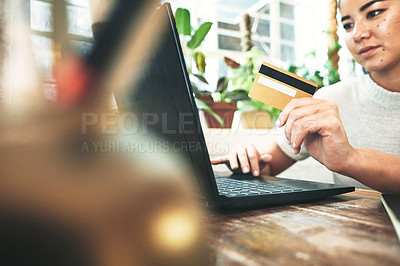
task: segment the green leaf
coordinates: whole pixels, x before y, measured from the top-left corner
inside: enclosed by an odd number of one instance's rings
[[[196,98],[195,97],[195,101],[197,108],[205,111],[214,117],[218,122],[221,126],[221,127],[225,127],[223,119],[217,114],[204,102]]]
[[[320,70],[319,72],[318,70],[314,72],[314,76],[313,74],[309,79],[314,82],[318,85],[318,89],[319,88],[323,87],[324,83],[324,79],[320,74]]]
[[[217,86],[216,91],[219,92],[223,92],[227,89],[228,85],[228,79],[226,77],[222,77],[218,79]]]
[[[191,34],[191,29],[190,14],[189,10],[182,8],[178,8],[175,13],[175,18],[177,29],[179,34],[188,35],[190,36]]]
[[[192,89],[195,94],[195,97],[199,97],[207,95],[211,95],[211,92],[206,90],[203,90],[199,89],[195,83],[191,82]]]
[[[193,55],[196,65],[197,69],[202,73],[205,73],[206,62],[205,61],[205,55],[201,52],[197,52]]]
[[[305,54],[304,58],[308,58],[310,55],[312,58],[316,58],[316,51],[314,50],[311,51]]]
[[[332,68],[333,64],[331,60],[327,60],[325,64],[324,63],[324,68],[329,70],[330,69]]]
[[[187,43],[187,47],[191,49],[195,49],[196,48],[202,43],[205,37],[208,33],[212,25],[212,23],[210,22],[205,22],[195,31],[194,35],[191,40]]]
[[[204,76],[198,74],[194,74],[192,73],[195,77],[201,81],[206,84],[209,84],[207,80],[206,80]]]
[[[230,100],[236,101],[247,100],[249,99],[248,92],[246,90],[240,89],[236,89],[238,90],[230,91],[225,93],[225,98],[232,99]]]
[[[337,69],[331,68],[333,69],[329,70],[328,77],[328,84],[330,85],[335,83],[339,81],[340,81],[340,76]]]
[[[195,94],[196,98],[199,94],[200,90],[199,89],[195,83],[191,81],[191,85],[192,89]]]

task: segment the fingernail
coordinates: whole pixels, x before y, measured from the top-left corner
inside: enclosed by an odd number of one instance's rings
[[[259,173],[256,169],[253,173],[254,176],[258,176],[259,174]]]
[[[281,123],[279,119],[276,121],[276,126],[279,127],[281,127]]]
[[[270,159],[271,157],[271,155],[269,154],[265,154],[261,156],[261,159],[266,159],[266,158]]]
[[[295,148],[296,148],[295,142],[293,142],[292,147]]]
[[[243,173],[248,173],[249,171],[250,170],[246,167],[243,168]]]

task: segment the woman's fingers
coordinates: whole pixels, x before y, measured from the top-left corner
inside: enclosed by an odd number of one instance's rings
[[[234,154],[232,153],[227,156],[220,157],[216,158],[210,160],[211,164],[216,165],[220,164],[224,164],[233,172],[238,172],[238,165],[236,153]]]
[[[312,133],[316,133],[318,130],[317,126],[316,119],[310,116],[306,116],[293,122],[292,127],[292,133],[290,134],[290,138],[289,143],[290,141],[294,153],[297,154],[300,152],[300,148],[303,142],[308,135],[308,134]]]
[[[292,137],[291,135],[296,133],[299,128],[293,128],[294,123],[298,120],[302,118],[318,111],[318,107],[319,101],[315,99],[307,98],[301,98],[297,99],[293,99],[284,109],[279,117],[280,125],[281,126],[285,125],[285,136],[292,146],[293,143],[291,141]]]
[[[286,119],[285,135],[292,147],[295,154],[299,153],[302,144],[308,135],[316,133],[322,137],[326,136],[336,131],[341,128],[341,122],[337,105],[333,102],[321,100],[309,105],[303,106],[297,105],[297,107],[290,112]]]
[[[265,163],[269,163],[272,159],[272,156],[269,154],[263,154],[262,156],[261,154],[260,160],[261,158],[261,162]]]
[[[286,106],[279,119],[285,124],[285,135],[296,154],[300,151],[300,147],[308,133],[316,133],[319,127],[325,124],[323,120],[330,117],[337,117],[339,116],[336,104],[328,101],[310,98],[301,98],[297,99],[294,99]]]
[[[285,135],[288,141],[292,144],[291,140],[292,138],[292,134],[299,134],[302,132],[302,128],[298,126],[298,121],[300,121],[304,118],[307,117],[308,120],[316,120],[318,112],[324,107],[322,104],[314,104],[312,105],[304,106],[293,109],[291,113],[289,115],[286,121],[285,130]],[[296,125],[296,127],[293,126]]]
[[[224,157],[226,156],[222,157],[214,158],[210,160],[211,164],[216,165],[228,162],[229,161],[228,157]]]
[[[286,124],[290,114],[291,114],[294,109],[304,106],[308,106],[321,103],[321,100],[307,97],[303,97],[305,98],[295,98],[290,101],[282,111],[278,119],[279,120],[279,124],[281,127]]]
[[[240,146],[236,149],[232,151],[229,155],[217,158],[211,160],[211,163],[215,165],[224,163],[234,172],[240,171],[244,173],[250,173],[255,176],[258,176],[263,168],[272,160],[272,156],[268,154],[260,155],[260,154],[254,145],[249,145],[247,146]]]
[[[254,145],[251,145],[246,148],[247,152],[248,158],[250,162],[250,165],[252,173],[254,176],[258,176],[260,172],[259,162],[260,158],[260,156]]]
[[[246,148],[244,146],[240,146],[237,150],[237,156],[243,173],[249,173],[250,171],[250,166],[248,157]]]
[[[231,152],[228,157],[229,164],[228,167],[229,167],[233,170],[237,170],[239,167],[237,152],[236,150],[235,150]]]

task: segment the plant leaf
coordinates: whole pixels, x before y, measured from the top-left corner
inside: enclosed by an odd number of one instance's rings
[[[226,77],[223,77],[219,78],[219,79],[217,83],[217,87],[216,91],[219,92],[223,92],[227,89],[228,85],[228,79]]]
[[[248,92],[246,90],[240,89],[236,89],[238,90],[229,91],[225,93],[225,98],[232,99],[230,100],[237,101],[247,100],[249,99]]]
[[[230,67],[234,69],[236,69],[240,67],[240,64],[237,62],[230,58],[225,56],[224,58],[224,62]]]
[[[195,101],[197,108],[205,111],[214,117],[218,122],[221,126],[221,127],[225,127],[223,119],[217,114],[204,102],[196,98],[195,97]]]
[[[192,73],[195,77],[201,81],[206,84],[209,84],[207,80],[206,80],[204,76],[198,74],[194,74]]]
[[[175,18],[177,29],[179,34],[188,35],[190,36],[191,34],[191,29],[190,14],[189,10],[182,8],[178,8],[175,13]]]
[[[206,62],[205,61],[205,55],[201,52],[195,52],[193,56],[196,64],[197,69],[202,73],[205,73]]]
[[[196,30],[191,40],[187,43],[187,47],[191,49],[194,49],[198,47],[203,41],[205,37],[208,33],[212,25],[212,23],[210,22],[205,22]]]
[[[288,71],[292,73],[297,74],[299,67],[295,65],[291,64],[288,69]]]

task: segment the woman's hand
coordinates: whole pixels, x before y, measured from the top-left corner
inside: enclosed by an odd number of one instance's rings
[[[269,175],[270,171],[268,165],[272,158],[271,154],[260,154],[253,144],[248,145],[241,145],[236,149],[232,151],[226,156],[211,160],[211,163],[215,165],[224,163],[234,172],[252,173],[253,176],[257,176],[261,173]]]
[[[330,170],[338,172],[346,168],[346,164],[349,163],[353,149],[349,143],[341,120],[339,115],[339,111],[336,103],[325,100],[310,98],[294,98],[283,110],[279,118],[280,126],[286,125],[285,130],[286,137],[292,146],[295,154],[299,153],[301,145],[303,141],[310,155],[323,164]]]

